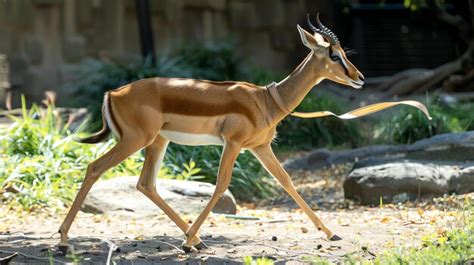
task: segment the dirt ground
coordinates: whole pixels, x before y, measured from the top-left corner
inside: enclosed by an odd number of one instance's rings
[[[274,260],[276,264],[299,264],[308,263],[317,256],[336,262],[348,255],[359,258],[372,259],[385,249],[400,246],[417,246],[422,236],[436,232],[441,233],[456,225],[457,216],[463,213],[456,210],[466,197],[473,199],[474,194],[463,195],[396,205],[385,205],[373,207],[362,206],[343,200],[342,181],[348,169],[343,167],[316,172],[291,172],[299,190],[325,224],[344,240],[338,241],[328,241],[322,232],[317,231],[309,220],[282,191],[278,199],[263,202],[259,205],[245,204],[240,206],[237,215],[243,217],[253,217],[248,220],[230,218],[212,213],[203,226],[200,236],[210,248],[186,255],[180,248],[184,238],[181,231],[163,214],[157,208],[157,215],[137,218],[130,212],[119,212],[112,215],[80,213],[71,227],[70,242],[75,249],[65,258],[56,247],[59,236],[56,232],[67,210],[60,210],[56,213],[46,211],[38,213],[13,212],[0,208],[0,258],[16,252],[19,254],[11,260],[10,264],[49,264],[51,260],[56,264],[69,263],[75,260],[85,264],[105,264],[108,257],[117,264],[240,264],[245,256],[264,257]],[[188,220],[194,220],[197,216],[182,216]]]

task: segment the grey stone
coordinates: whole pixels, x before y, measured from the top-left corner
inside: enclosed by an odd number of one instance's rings
[[[232,1],[230,3],[230,16],[231,26],[235,28],[244,29],[252,29],[256,27],[258,23],[256,8],[254,2]]]
[[[84,58],[86,50],[86,45],[84,37],[77,35],[72,35],[74,36],[69,36],[64,39],[63,46],[63,55],[65,60],[69,63],[74,63],[78,62],[83,58]]]
[[[184,3],[185,8],[186,7],[199,8],[207,9],[207,8],[221,11],[225,9],[226,5],[226,0],[186,0]]]
[[[83,210],[87,212],[104,213],[108,213],[118,211],[128,211],[138,215],[151,216],[155,215],[161,210],[149,199],[143,194],[136,189],[138,177],[119,177],[98,182],[94,185],[88,195],[83,205]],[[215,187],[214,185],[207,183],[192,181],[184,181],[165,179],[156,179],[156,185],[158,194],[175,210],[179,213],[194,214],[200,213],[204,208],[214,191]],[[230,192],[227,190],[214,207],[213,212],[219,213],[236,214],[236,203],[234,198]]]
[[[430,162],[398,161],[389,162],[381,160],[379,165],[374,160],[372,165],[362,166],[355,166],[348,176],[344,183],[344,193],[346,198],[358,201],[365,205],[378,205],[381,197],[384,202],[399,202],[406,199],[413,200],[424,197],[440,196],[447,193],[464,193],[474,191],[474,168],[470,167],[462,170],[458,165],[441,164]]]
[[[37,65],[41,64],[43,60],[43,46],[40,40],[37,38],[33,36],[29,36],[24,39],[24,49],[26,54],[30,59],[32,64]]]
[[[273,47],[277,50],[286,51],[293,50],[296,46],[296,44],[299,44],[299,39],[296,38],[297,36],[294,29],[286,28],[282,27],[277,29],[272,30],[270,35],[271,37],[271,41],[272,47]]]
[[[23,53],[15,53],[8,57],[10,69],[9,75],[10,82],[12,86],[19,86],[23,85],[24,81],[24,78],[27,71],[30,63],[30,59]]]
[[[366,159],[365,162],[369,164],[372,158],[377,161],[381,158],[393,159],[394,158],[401,158],[413,160],[448,161],[457,161],[457,163],[464,163],[470,161],[474,161],[474,131],[459,133],[451,133],[439,135],[418,141],[410,145],[381,145],[364,147],[350,150],[340,151],[330,151],[326,149],[317,149],[305,156],[290,160],[284,162],[284,168],[294,170],[301,169],[312,170],[334,165],[345,163],[351,163]]]
[[[256,7],[258,26],[260,28],[266,28],[274,26],[279,26],[284,24],[285,14],[285,8],[281,0],[259,0],[255,1]]]

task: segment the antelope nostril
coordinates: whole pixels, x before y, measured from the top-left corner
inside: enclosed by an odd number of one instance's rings
[[[364,76],[360,75],[359,74],[359,79],[362,81],[364,81]]]

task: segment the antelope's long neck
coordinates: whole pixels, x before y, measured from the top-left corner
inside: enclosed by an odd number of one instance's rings
[[[302,102],[304,98],[309,92],[313,86],[320,82],[323,78],[320,74],[322,66],[311,52],[293,72],[277,84],[276,88],[281,97],[281,98],[287,109],[292,111]],[[280,120],[287,116],[290,113],[286,113],[279,115],[283,112],[279,109],[278,114],[275,118]]]

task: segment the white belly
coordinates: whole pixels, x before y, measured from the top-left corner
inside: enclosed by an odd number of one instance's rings
[[[197,146],[202,145],[224,145],[224,141],[219,137],[213,135],[207,134],[196,134],[173,131],[161,130],[160,135],[172,142],[183,145]]]

